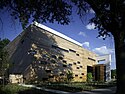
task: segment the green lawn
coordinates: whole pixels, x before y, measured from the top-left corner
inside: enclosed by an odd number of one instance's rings
[[[56,83],[42,84],[37,86],[42,87],[52,89],[65,91],[70,92],[76,92],[85,91],[89,91],[93,89],[99,88],[103,88],[115,86],[115,84],[109,83],[96,82],[92,83],[93,82],[89,83],[83,83],[77,82],[79,83],[67,83],[69,84],[61,83]]]
[[[0,86],[0,94],[53,94],[53,93],[40,90],[32,88],[31,88],[20,86],[16,84],[8,84],[10,85],[6,85],[3,87],[4,86]]]
[[[71,92],[77,92],[84,91],[89,90],[87,91],[97,88],[102,88],[115,86],[116,82],[115,84],[113,83],[108,83],[96,82],[92,83],[94,82],[88,83],[84,83],[76,82],[78,83],[74,82],[76,83],[43,83],[39,85],[37,85],[35,86],[51,89],[64,91]],[[36,89],[35,88],[31,88],[20,86],[16,84],[7,84],[9,85],[5,85],[4,88],[1,84],[0,89],[0,94],[56,94],[54,93],[45,91]]]

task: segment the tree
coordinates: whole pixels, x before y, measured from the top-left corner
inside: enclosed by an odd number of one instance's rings
[[[71,81],[73,78],[73,72],[70,70],[68,70],[66,74],[66,78],[67,82],[71,82]]]
[[[112,69],[111,72],[111,77],[112,79],[116,79],[116,75],[117,77],[116,73],[116,69]]]
[[[99,32],[99,33],[98,37],[103,35],[104,39],[112,34],[114,38],[115,44],[116,61],[117,75],[117,94],[121,94],[125,93],[125,88],[124,90],[125,84],[125,60],[125,16],[125,0],[1,0],[0,3],[0,8],[1,10],[6,8],[8,10],[12,17],[13,17],[16,19],[18,18],[22,24],[23,27],[25,27],[31,18],[33,21],[35,20],[42,23],[48,21],[54,23],[52,22],[56,21],[61,24],[68,24],[70,21],[70,16],[72,12],[72,7],[76,6],[77,10],[77,14],[81,17],[79,18],[83,18],[84,14],[88,12],[91,9],[93,9],[95,13],[95,18],[94,16],[91,20],[90,18],[90,22],[95,24],[96,28],[98,28]]]
[[[0,76],[3,76],[5,73],[8,67],[9,67],[8,62],[8,52],[3,48],[10,42],[9,39],[2,39],[4,40],[0,40]]]
[[[87,82],[92,82],[93,78],[92,73],[90,72],[88,73],[87,74]]]
[[[9,39],[5,39],[1,40],[0,38],[0,77],[2,77],[3,81],[3,87],[6,81],[5,80],[5,76],[7,76],[7,71],[9,67],[8,58],[8,53],[4,47],[10,42]]]

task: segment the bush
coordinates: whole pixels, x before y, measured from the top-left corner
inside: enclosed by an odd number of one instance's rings
[[[87,82],[92,82],[93,78],[92,73],[90,72],[88,73],[87,74]]]

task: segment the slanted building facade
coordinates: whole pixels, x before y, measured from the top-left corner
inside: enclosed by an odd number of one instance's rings
[[[33,23],[28,27],[18,36],[6,47],[8,51],[10,57],[9,58],[11,64],[10,71],[10,78],[9,78],[11,83],[21,83],[29,81],[36,82],[43,81],[47,81],[58,82],[70,80],[72,77],[72,81],[83,82],[87,81],[87,66],[92,66],[98,63],[97,62],[96,58],[98,56],[94,53],[86,49],[84,49],[80,43],[46,26],[38,23]],[[19,77],[15,79],[14,77]]]

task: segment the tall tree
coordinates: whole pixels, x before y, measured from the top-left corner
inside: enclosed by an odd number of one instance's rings
[[[112,69],[111,72],[111,77],[112,79],[116,79],[117,78],[116,75],[117,77],[116,73],[116,69]]]
[[[11,41],[9,39],[5,39],[1,40],[0,38],[0,76],[3,76],[4,75],[6,71],[9,66],[8,61],[8,52],[3,48]]]
[[[115,46],[116,59],[117,77],[117,94],[124,94],[125,92],[125,88],[124,90],[125,84],[125,71],[124,73],[125,67],[125,42],[125,0],[0,0],[0,8],[1,10],[6,8],[8,10],[12,17],[13,17],[16,19],[18,18],[22,24],[23,27],[25,27],[29,21],[30,17],[33,21],[35,20],[41,23],[48,21],[54,23],[52,22],[56,21],[61,24],[68,24],[70,21],[70,16],[72,13],[72,7],[76,6],[77,10],[77,14],[82,18],[86,12],[87,13],[90,9],[93,9],[95,13],[95,17],[94,17],[91,19],[90,20],[91,23],[95,23],[96,27],[99,31],[99,36],[101,36],[105,37],[104,39],[111,34],[114,36]]]

